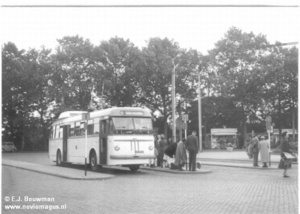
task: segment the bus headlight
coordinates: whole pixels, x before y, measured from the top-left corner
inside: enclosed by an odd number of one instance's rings
[[[153,150],[153,146],[149,146],[149,150]]]
[[[115,146],[115,150],[118,151],[120,150],[120,147],[119,146]]]

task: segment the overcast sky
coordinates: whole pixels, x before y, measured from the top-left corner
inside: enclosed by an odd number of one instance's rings
[[[129,40],[138,47],[143,47],[147,45],[146,41],[153,37],[168,38],[178,42],[181,48],[194,49],[206,54],[208,50],[213,48],[215,43],[222,38],[232,25],[237,27],[244,32],[258,34],[264,34],[271,43],[277,41],[284,42],[298,42],[300,37],[299,30],[299,1],[259,1],[255,0],[249,1],[195,1],[191,0],[181,1],[171,1],[173,5],[200,5],[217,5],[221,4],[265,5],[298,6],[296,7],[161,7],[170,3],[170,1],[75,1],[43,1],[44,7],[3,7],[9,5],[40,5],[41,1],[1,1],[1,46],[8,41],[15,43],[19,49],[39,48],[43,45],[47,48],[53,49],[58,45],[57,40],[67,36],[73,36],[78,35],[86,39],[90,39],[94,45],[99,45],[101,41],[117,36]],[[142,4],[146,5],[159,3],[160,7],[70,7],[70,5],[107,5],[133,5]],[[51,7],[45,5],[69,5],[69,7]]]

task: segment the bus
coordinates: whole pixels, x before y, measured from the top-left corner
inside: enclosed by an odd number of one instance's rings
[[[121,166],[128,167],[132,171],[137,171],[141,165],[149,164],[149,159],[154,159],[154,140],[152,118],[150,110],[145,108],[125,107],[116,107],[112,108],[90,112],[82,111],[69,111],[61,113],[59,117],[51,126],[49,145],[49,158],[58,165],[65,163],[78,164],[85,164],[85,159],[93,171],[97,171],[100,166]]]

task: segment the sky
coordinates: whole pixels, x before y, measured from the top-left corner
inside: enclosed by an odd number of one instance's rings
[[[14,43],[18,48],[27,50],[31,48],[39,49],[43,46],[54,50],[58,44],[57,40],[67,36],[73,36],[78,35],[89,40],[95,45],[99,45],[101,41],[106,41],[115,36],[125,39],[129,39],[136,47],[146,47],[149,39],[155,37],[173,39],[181,48],[190,49],[195,49],[204,54],[209,50],[214,48],[214,44],[223,37],[232,25],[242,30],[243,32],[266,35],[268,41],[272,43],[278,41],[283,43],[290,42],[298,42],[300,37],[299,29],[299,3],[295,1],[272,1],[266,0],[238,1],[234,0],[228,1],[205,0],[201,1],[188,0],[184,1],[175,0],[171,1],[159,1],[153,0],[135,1],[83,1],[75,0],[71,1],[63,0],[58,1],[14,0],[2,1],[0,10],[1,46],[10,41]],[[185,5],[190,7],[164,7],[170,5]],[[118,6],[123,5],[123,7],[95,7],[99,5],[104,6],[113,5]],[[129,5],[143,5],[143,7],[126,7]],[[26,5],[31,7],[14,7],[18,5]],[[223,7],[219,5],[233,5],[234,7]],[[149,7],[145,5],[159,5],[156,7]],[[235,7],[241,4],[246,7]],[[73,7],[81,5],[86,7]],[[261,7],[265,5],[274,7]],[[199,1],[203,7],[199,7]],[[51,7],[58,5],[62,7]],[[39,5],[44,7],[35,7]]]

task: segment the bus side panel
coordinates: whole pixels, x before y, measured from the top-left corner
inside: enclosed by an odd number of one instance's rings
[[[74,164],[81,164],[81,165],[85,164],[85,137],[75,137],[73,138],[69,138],[68,141],[68,161]],[[94,149],[96,153],[97,157],[98,165],[99,163],[99,139],[98,135],[96,136],[88,136],[87,141],[87,163],[89,163],[89,155],[91,150]]]
[[[76,164],[83,164],[84,162],[85,161],[80,159],[84,158],[84,148],[85,147],[81,148],[83,143],[83,139],[80,137],[70,137],[68,140],[68,158],[69,162]],[[83,152],[81,151],[82,149],[83,151]]]
[[[50,160],[55,161],[56,161],[56,157],[58,149],[60,149],[60,150],[62,154],[62,139],[50,139],[49,142],[49,156]]]

